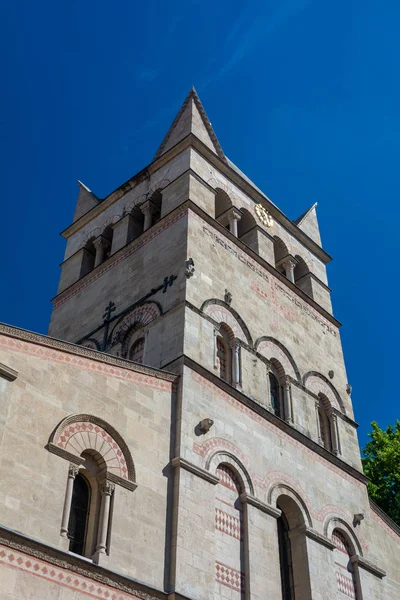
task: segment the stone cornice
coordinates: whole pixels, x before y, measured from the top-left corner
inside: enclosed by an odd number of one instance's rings
[[[174,457],[171,462],[173,468],[182,468],[195,475],[214,485],[219,484],[219,478],[213,475],[208,471],[199,467],[183,458],[179,457]]]
[[[299,240],[316,256],[326,265],[333,258],[327,253],[279,209],[267,196],[257,189],[242,177],[226,162],[214,153],[193,134],[189,135],[183,139],[136,175],[120,186],[113,192],[62,232],[61,235],[67,239],[132,189],[142,181],[147,178],[186,149],[192,147],[221,172],[231,180],[255,202],[263,204],[270,214],[292,235]]]
[[[281,516],[282,512],[281,510],[274,507],[268,504],[264,503],[255,497],[251,495],[243,492],[240,496],[241,503],[247,503],[252,506],[265,513],[277,519]]]
[[[0,363],[0,378],[3,378],[11,382],[16,380],[17,376],[18,376],[18,372],[15,370],[2,363]]]
[[[351,563],[359,565],[357,566],[366,570],[377,577],[381,579],[386,576],[386,571],[382,569],[373,563],[358,555],[352,555],[351,558]]]
[[[7,325],[0,322],[0,334],[26,342],[55,349],[59,351],[90,359],[152,377],[170,382],[175,382],[177,375],[166,371],[144,366],[118,357],[71,343],[62,341],[51,337]]]
[[[182,355],[184,365],[200,375],[212,383],[213,385],[234,398],[252,411],[284,432],[289,436],[322,458],[364,485],[369,481],[365,475],[308,437],[274,414],[240,391],[236,389],[227,383],[198,363],[186,355]]]

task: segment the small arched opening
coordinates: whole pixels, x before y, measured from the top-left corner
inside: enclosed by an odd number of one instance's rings
[[[130,213],[131,218],[129,226],[128,237],[128,243],[132,241],[138,237],[143,233],[144,229],[144,215],[139,207],[135,206]]]
[[[327,397],[324,394],[320,393],[318,395],[319,399],[318,406],[318,418],[320,443],[326,449],[332,452],[333,450],[332,433],[331,410],[331,406]]]
[[[288,249],[284,242],[278,237],[274,235],[274,252],[275,268],[281,273],[286,276],[286,272],[284,267],[281,261],[290,254],[289,253]]]
[[[284,419],[286,415],[284,410],[285,402],[284,393],[285,395],[285,389],[284,385],[285,381],[285,372],[283,367],[277,359],[273,358],[270,359],[271,365],[268,375],[269,383],[270,408],[273,413],[280,418]]]
[[[294,274],[294,283],[303,291],[310,297],[313,298],[313,294],[312,283],[310,277],[310,270],[307,264],[304,259],[300,256],[296,254],[295,258],[297,262],[296,263],[293,274]]]
[[[96,250],[92,240],[95,238],[90,238],[92,239],[88,240],[83,248],[82,264],[81,265],[80,278],[92,271],[95,265]]]
[[[144,362],[144,358],[145,340],[144,336],[136,340],[131,346],[129,350],[128,357],[131,361],[141,364]]]
[[[217,187],[215,198],[215,219],[218,220],[228,209],[232,207],[232,202],[228,194],[223,190]]]
[[[233,366],[232,344],[234,339],[234,335],[231,329],[226,323],[222,323],[219,328],[217,337],[216,338],[216,365],[218,372],[220,378],[232,385],[234,364]]]
[[[162,207],[162,194],[160,190],[156,190],[152,195],[150,199],[150,200],[152,204],[152,225],[153,225],[159,221],[161,217]]]

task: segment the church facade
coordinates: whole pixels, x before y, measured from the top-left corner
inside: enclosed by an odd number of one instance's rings
[[[82,183],[73,222],[64,232],[66,252],[47,336],[0,324],[0,600],[42,599],[171,600],[397,600],[400,596],[400,530],[368,497],[339,332],[340,324],[332,313],[326,268],[331,258],[322,247],[315,205],[293,222],[225,156],[194,88],[186,99],[151,164],[101,201]]]

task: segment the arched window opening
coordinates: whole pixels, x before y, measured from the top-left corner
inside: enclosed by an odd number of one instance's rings
[[[281,511],[281,515],[277,520],[277,531],[281,578],[282,600],[296,600],[304,598],[311,598],[311,586],[309,574],[309,569],[307,549],[307,545],[304,527],[305,523],[303,514],[299,506],[292,497],[285,495],[280,495],[277,501],[277,506]]]
[[[215,198],[215,219],[218,220],[228,209],[232,207],[232,203],[231,200],[226,192],[218,188],[217,187]]]
[[[242,216],[238,222],[238,238],[240,238],[246,234],[256,226],[256,222],[255,219],[249,211],[245,209],[241,209]]]
[[[270,397],[270,405],[272,410],[277,417],[283,418],[282,389],[276,376],[274,373],[270,372],[269,375]]]
[[[232,385],[240,385],[240,346],[234,343],[235,338],[231,329],[226,323],[222,323],[219,328],[219,334],[216,340],[216,362],[215,366],[218,371],[220,378]]]
[[[292,560],[291,545],[289,537],[289,525],[283,511],[281,515],[277,520],[279,554],[282,596],[282,600],[294,600],[294,594],[293,571]]]
[[[278,237],[274,235],[274,250],[275,268],[281,273],[286,276],[286,272],[284,267],[281,261],[289,255],[289,252],[287,247],[282,240]]]
[[[216,598],[237,598],[243,600],[245,591],[245,544],[243,507],[240,496],[244,489],[235,471],[225,464],[220,464],[215,472],[221,481],[215,487],[215,536]],[[231,594],[234,589],[235,595]],[[225,586],[225,592],[222,591]]]
[[[132,210],[130,214],[132,218],[131,218],[129,227],[128,238],[127,243],[131,242],[142,234],[144,230],[144,221],[145,217],[141,210],[136,206]]]
[[[73,487],[70,514],[68,528],[68,537],[70,541],[69,550],[75,554],[84,555],[86,537],[89,513],[90,497],[90,487],[85,477],[79,472],[75,478]]]
[[[296,263],[293,274],[294,274],[294,283],[303,291],[309,296],[313,298],[312,282],[309,276],[310,272],[309,268],[307,264],[302,257],[296,254],[295,258],[297,262]]]
[[[320,442],[325,448],[331,452],[333,451],[332,428],[332,424],[330,414],[330,405],[328,400],[323,394],[319,394],[318,413],[319,428]]]
[[[337,586],[339,593],[338,598],[351,598],[356,600],[361,596],[357,592],[357,580],[358,580],[356,571],[357,567],[351,562],[351,557],[353,553],[347,538],[340,530],[335,529],[332,534],[332,540],[335,545],[334,554],[335,574]]]
[[[224,380],[229,382],[229,349],[224,339],[220,335],[217,338],[217,360],[219,368],[219,374],[220,378]]]
[[[152,223],[153,225],[159,221],[161,217],[162,205],[162,195],[161,191],[157,190],[151,197],[152,207]]]
[[[112,244],[113,232],[113,228],[109,225],[103,232],[102,236],[104,239],[104,246],[103,257],[102,262],[103,262],[109,258],[111,254]]]
[[[129,351],[129,355],[128,356],[129,360],[142,364],[144,359],[144,355],[145,339],[146,338],[142,337],[133,343]]]
[[[80,277],[82,277],[92,271],[95,265],[95,261],[96,251],[95,247],[93,243],[93,239],[89,239],[86,243],[83,249],[83,253]]]

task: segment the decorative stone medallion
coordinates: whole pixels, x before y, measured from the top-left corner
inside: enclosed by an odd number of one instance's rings
[[[255,207],[255,211],[257,215],[258,218],[263,225],[269,228],[273,225],[273,219],[271,216],[263,206],[262,204],[257,204]]]

